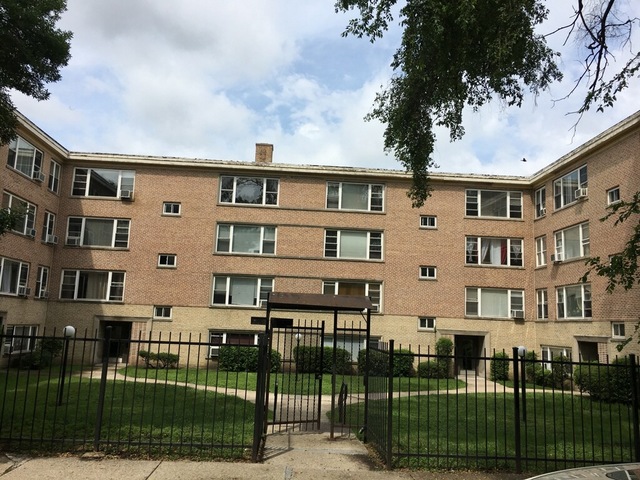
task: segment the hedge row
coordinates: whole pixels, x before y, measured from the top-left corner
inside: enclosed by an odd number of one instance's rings
[[[334,348],[330,347],[316,347],[303,345],[294,347],[293,352],[297,373],[315,373],[319,372],[326,373],[332,373],[333,359]],[[346,349],[340,348],[335,349],[336,357],[336,372],[339,374],[352,374],[352,369],[351,354]]]
[[[223,345],[225,346],[220,346],[218,358],[218,365],[221,370],[240,372],[244,371],[255,372],[258,370],[258,362],[259,352],[257,347],[244,347]],[[271,349],[271,372],[276,373],[280,371],[282,362],[280,353]]]

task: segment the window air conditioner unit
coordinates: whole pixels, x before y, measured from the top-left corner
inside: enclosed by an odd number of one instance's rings
[[[46,243],[56,245],[58,242],[58,237],[54,235],[47,235],[46,238]]]
[[[540,212],[540,216],[545,216],[546,214],[546,208],[541,208]]]
[[[552,254],[551,257],[551,262],[555,263],[559,263],[562,262],[562,255],[560,254]]]
[[[259,308],[267,308],[268,302],[267,300],[260,300],[259,303]]]
[[[29,288],[25,286],[19,286],[17,292],[18,296],[25,297],[29,295],[30,295],[30,288]]]
[[[380,307],[379,304],[372,304],[371,312],[376,313],[380,311]]]
[[[511,313],[512,318],[515,319],[524,319],[524,311],[522,310],[512,310]]]
[[[36,234],[36,230],[34,229],[27,229],[26,235],[30,237],[35,237]]]
[[[585,198],[587,197],[588,193],[588,189],[586,188],[579,188],[575,191],[575,195],[576,199]]]
[[[218,357],[219,355],[220,346],[218,345],[214,345],[216,346],[210,346],[209,349],[209,358]]]
[[[67,245],[76,246],[80,245],[80,237],[76,237],[75,236],[71,237],[68,237],[67,240]]]
[[[133,191],[129,190],[122,190],[120,194],[120,196],[121,200],[132,201],[133,201]]]

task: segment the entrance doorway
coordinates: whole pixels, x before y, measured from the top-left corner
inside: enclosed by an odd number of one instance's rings
[[[132,322],[122,321],[101,321],[101,332],[104,337],[107,327],[111,327],[111,340],[109,344],[108,351],[109,362],[124,362],[128,361],[132,327]]]
[[[456,373],[459,374],[463,371],[469,371],[477,374],[481,373],[480,368],[482,364],[481,360],[484,341],[484,336],[472,335],[455,335],[455,340],[454,344],[455,352],[455,365]]]

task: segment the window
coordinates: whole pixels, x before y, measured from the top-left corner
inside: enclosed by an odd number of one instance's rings
[[[216,357],[219,355],[220,346],[225,345],[258,345],[258,334],[252,333],[210,331],[209,334],[209,341],[210,345],[208,355],[209,358]]]
[[[123,248],[128,248],[130,220],[120,219],[95,218],[79,217],[69,217],[66,244],[71,245],[98,247]]]
[[[347,230],[325,230],[325,257],[335,258],[339,258],[379,260],[382,259],[382,232],[353,231]]]
[[[436,229],[437,227],[437,217],[433,215],[421,215],[420,218],[420,228],[429,229]]]
[[[579,225],[562,230],[555,233],[555,258],[562,261],[588,256],[590,251],[589,226],[587,222]]]
[[[556,210],[574,202],[579,198],[579,189],[586,189],[588,185],[587,176],[587,166],[585,165],[554,181],[554,207]]]
[[[175,268],[177,265],[177,258],[175,254],[159,254],[158,257],[158,267],[171,268]]]
[[[271,178],[243,177],[222,176],[220,179],[220,203],[242,204],[263,205],[278,205],[278,200],[279,180]]]
[[[436,279],[436,267],[434,266],[420,266],[419,273],[419,278],[422,279]]]
[[[155,319],[171,319],[172,317],[172,307],[170,306],[154,306],[153,317]]]
[[[10,211],[12,210],[24,213],[22,217],[18,219],[12,231],[32,237],[34,237],[36,233],[35,226],[36,210],[36,206],[24,200],[9,193],[3,192],[2,207]]]
[[[33,351],[36,345],[36,340],[38,326],[32,325],[8,325],[6,331],[6,336],[4,337],[3,354],[8,355],[15,353],[26,352]]]
[[[61,171],[61,165],[52,159],[50,162],[50,167],[48,183],[48,189],[53,192],[57,194],[59,191],[59,182]]]
[[[182,215],[181,214],[181,204],[177,202],[164,202],[163,205],[163,215],[178,216]]]
[[[610,205],[616,203],[620,201],[620,192],[619,187],[614,187],[616,188],[609,189],[607,192],[607,204]]]
[[[478,237],[466,237],[466,264],[474,264],[498,266],[523,266],[522,239]]]
[[[612,325],[612,337],[615,338],[622,339],[626,338],[625,329],[625,324],[623,323],[619,323],[613,322]]]
[[[253,306],[260,306],[260,302],[268,300],[268,295],[273,289],[273,279],[269,278],[264,278],[231,276],[225,277],[215,276],[214,283],[212,305],[230,305]]]
[[[536,266],[538,267],[545,266],[547,262],[546,261],[547,245],[546,240],[546,236],[542,236],[535,239],[536,246]]]
[[[516,218],[522,218],[522,192],[482,190],[466,190],[466,215],[470,216],[483,217]]]
[[[120,198],[123,192],[131,193],[134,189],[135,171],[103,169],[76,168],[74,172],[72,195],[79,196]]]
[[[42,171],[43,152],[37,149],[24,139],[18,137],[10,141],[8,158],[7,162],[8,166],[25,175],[36,180],[43,181],[45,177]]]
[[[510,318],[516,316],[512,311],[524,311],[524,292],[520,290],[466,287],[466,308],[465,315],[472,316],[502,318]]]
[[[556,288],[557,300],[557,319],[584,318],[589,318],[592,316],[591,293],[590,285],[581,284],[561,287]]]
[[[543,366],[545,370],[552,370],[552,360],[557,362],[563,359],[570,360],[572,356],[571,348],[567,347],[542,346],[541,349],[542,356]],[[570,374],[571,365],[566,365],[565,369],[568,369],[567,374]]]
[[[381,284],[358,281],[323,281],[323,294],[342,295],[368,296],[373,304],[373,311],[380,312],[382,311],[382,307],[381,302],[382,298],[381,293]]]
[[[377,184],[361,184],[334,182],[327,182],[327,195],[326,208],[331,209],[353,210],[376,211],[383,211],[383,204],[384,186]]]
[[[537,289],[536,292],[537,317],[537,319],[548,319],[548,297],[546,289]]]
[[[29,273],[29,264],[24,262],[0,257],[0,294],[18,295],[22,293],[22,289],[26,289]]]
[[[218,227],[216,247],[217,252],[243,253],[258,254],[275,254],[276,227],[264,226],[238,225],[220,224]]]
[[[36,285],[35,290],[35,298],[48,298],[48,286],[49,268],[44,266],[38,266],[37,273]]]
[[[546,188],[542,187],[535,191],[535,218],[539,218],[546,215]]]
[[[62,275],[62,282],[60,295],[60,299],[85,300],[108,301],[119,302],[123,301],[125,272],[103,271],[63,270]]]
[[[436,325],[436,321],[435,317],[419,317],[418,320],[418,330],[427,331],[435,331]]]
[[[57,242],[57,237],[55,237],[55,223],[56,215],[50,212],[45,211],[44,217],[44,221],[42,235],[42,241],[53,244]]]

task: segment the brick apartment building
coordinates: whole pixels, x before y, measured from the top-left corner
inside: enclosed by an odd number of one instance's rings
[[[0,148],[2,207],[27,208],[29,213],[17,229],[0,237],[0,322],[8,333],[33,335],[72,324],[81,335],[99,335],[110,325],[121,339],[170,332],[200,335],[214,343],[254,342],[261,327],[250,324],[270,291],[368,295],[379,310],[372,317],[373,336],[424,351],[443,335],[453,339],[458,350],[479,354],[525,345],[546,357],[560,353],[600,360],[618,353],[615,347],[631,332],[640,315],[640,296],[636,290],[605,293],[606,280],[592,275],[587,283],[580,283],[587,256],[606,256],[621,251],[633,228],[632,221],[613,228],[613,219],[601,223],[608,204],[627,198],[640,189],[640,111],[529,177],[432,173],[433,194],[421,209],[413,209],[406,194],[411,176],[399,171],[273,163],[273,146],[258,143],[255,162],[244,162],[69,152],[22,115],[17,139]],[[3,355],[33,347],[28,340],[5,338]],[[289,315],[305,319],[325,318],[320,314]]]

